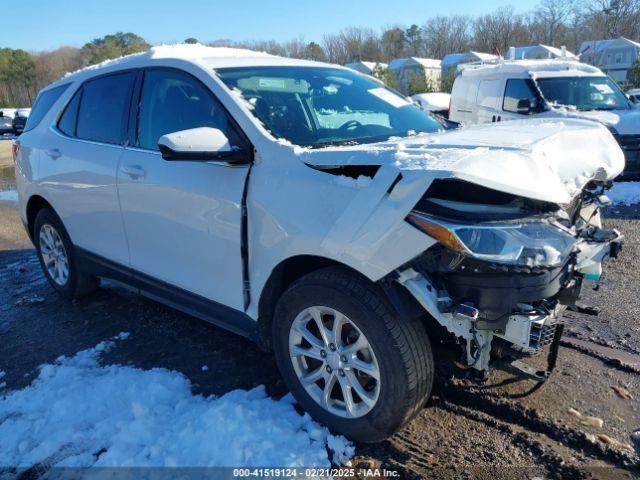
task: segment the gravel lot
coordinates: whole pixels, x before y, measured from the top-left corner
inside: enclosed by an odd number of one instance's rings
[[[532,385],[526,382],[501,385],[509,376],[497,371],[482,383],[451,366],[450,359],[458,354],[441,346],[435,351],[438,371],[433,397],[415,421],[387,442],[376,445],[356,445],[356,467],[383,467],[398,471],[401,478],[451,478],[454,474],[466,478],[630,478],[637,473],[640,447],[630,436],[640,426],[639,373],[614,364],[604,356],[566,347],[561,348],[557,370],[544,387],[528,397],[512,398]],[[145,369],[163,367],[181,372],[192,381],[195,393],[221,394],[237,388],[248,389],[263,383],[271,395],[281,396],[287,392],[276,370],[274,359],[249,342],[217,328],[135,295],[108,283],[92,298],[71,302],[62,301],[45,282],[32,247],[23,231],[13,204],[0,202],[0,370],[6,371],[7,390],[23,388],[35,378],[38,366],[77,352],[124,331],[131,333],[130,340],[105,355],[105,362],[131,365]],[[610,210],[606,224],[625,233],[626,243],[621,258],[609,263],[599,292],[588,292],[586,300],[603,309],[598,317],[569,314],[566,335],[635,355],[640,353],[639,293],[640,211],[636,206]],[[605,421],[602,428],[582,425],[580,419],[567,413],[570,408]],[[614,385],[630,391],[633,398],[623,399],[613,390]]]

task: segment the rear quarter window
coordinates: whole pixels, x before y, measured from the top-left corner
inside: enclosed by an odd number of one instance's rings
[[[66,84],[44,91],[40,92],[34,104],[31,112],[27,120],[24,130],[25,132],[31,130],[37,126],[55,103],[71,84]]]
[[[59,130],[65,134],[72,137],[76,135],[77,117],[82,93],[82,89],[79,89],[68,104],[59,120],[58,125]]]

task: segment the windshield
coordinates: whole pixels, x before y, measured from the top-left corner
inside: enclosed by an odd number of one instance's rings
[[[333,145],[367,143],[382,141],[394,136],[404,136],[422,132],[435,132],[443,129],[442,124],[396,93],[371,79],[344,69],[316,67],[245,67],[218,69],[217,73],[224,83],[241,97],[255,116],[275,137],[284,139],[301,146],[318,147]]]
[[[538,78],[536,81],[544,98],[553,105],[559,105],[576,108],[578,110],[606,110],[625,109],[629,108],[628,100],[617,84],[608,77],[598,76],[596,77],[566,77]]]

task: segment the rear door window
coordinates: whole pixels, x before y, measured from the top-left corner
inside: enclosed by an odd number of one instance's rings
[[[533,88],[532,81],[527,79],[509,79],[506,84],[503,105],[503,110],[511,112],[518,113],[518,104],[520,100],[529,99],[532,109],[535,109],[537,105],[537,97]]]
[[[54,104],[69,86],[71,84],[66,84],[55,88],[50,89],[39,94],[35,102],[31,112],[27,120],[24,130],[25,132],[33,129],[39,124]]]
[[[228,138],[232,146],[242,147],[243,143],[238,133],[223,107],[208,89],[200,82],[189,74],[174,70],[150,70],[145,73],[141,96],[138,126],[138,146],[145,149],[158,150],[158,141],[160,137],[166,134],[199,127],[208,127],[220,129]]]
[[[87,81],[82,88],[82,96],[79,107],[76,131],[76,136],[82,139],[111,144],[123,144],[126,134],[131,96],[131,92],[135,77],[135,72],[125,72]]]

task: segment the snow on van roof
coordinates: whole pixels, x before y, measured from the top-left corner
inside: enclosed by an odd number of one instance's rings
[[[498,73],[496,72],[507,73],[521,74],[528,73],[538,77],[564,75],[580,76],[595,75],[605,75],[602,71],[595,67],[570,60],[565,61],[556,59],[540,60],[535,60],[505,60],[501,62],[482,64],[468,64],[459,66],[461,73],[465,76],[481,76]]]
[[[208,68],[219,68],[239,66],[294,65],[318,65],[322,63],[305,60],[300,60],[277,56],[262,52],[245,49],[226,47],[211,47],[200,44],[179,44],[165,45],[167,44],[153,47],[146,51],[121,57],[95,64],[65,75],[64,79],[68,80],[72,77],[83,76],[85,73],[116,66],[120,67],[124,66],[141,67],[159,60],[180,60],[192,62]]]

